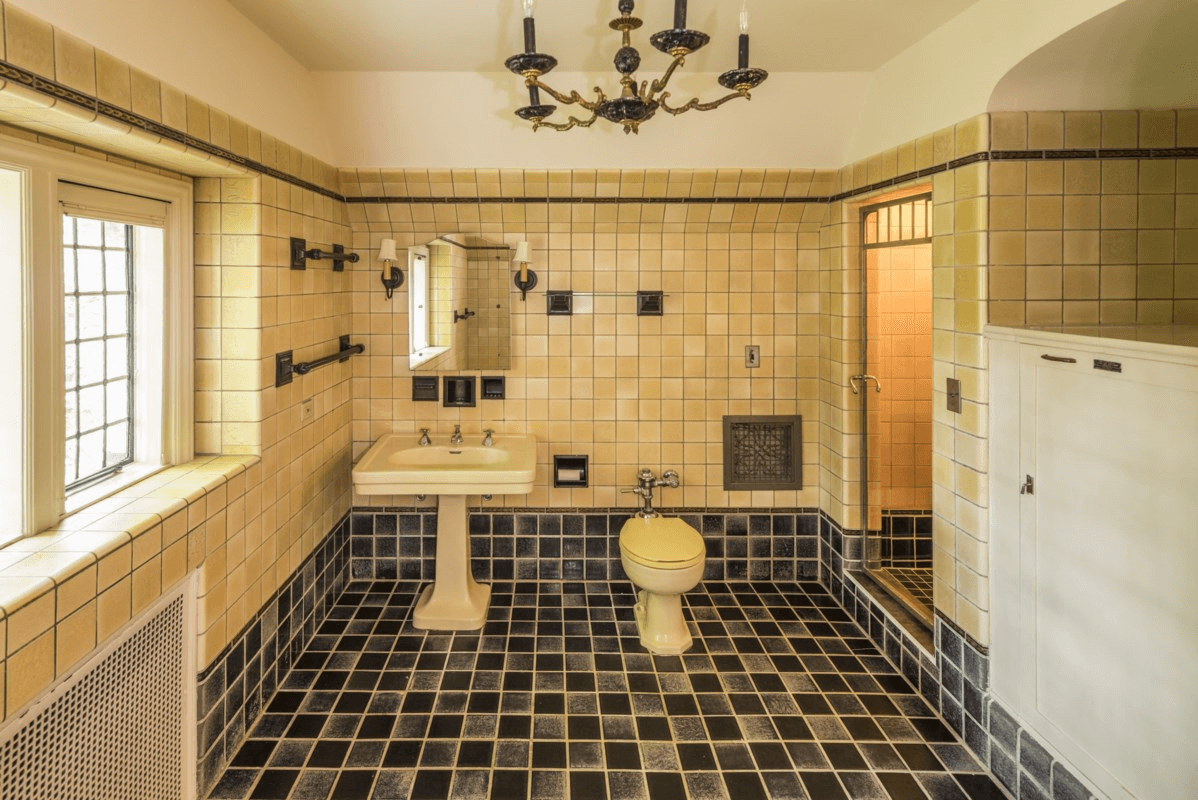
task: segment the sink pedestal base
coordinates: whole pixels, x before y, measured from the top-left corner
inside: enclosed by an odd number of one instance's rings
[[[437,538],[434,583],[423,590],[414,608],[413,627],[426,630],[480,630],[486,619],[491,591],[490,585],[477,583],[473,578],[470,567],[470,552],[465,495],[439,495],[438,499]]]

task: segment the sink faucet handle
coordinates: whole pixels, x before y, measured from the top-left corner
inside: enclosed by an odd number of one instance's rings
[[[483,446],[487,447],[491,447],[494,443],[493,439],[494,429],[484,429],[485,436],[483,442]]]
[[[454,431],[452,435],[450,440],[452,444],[461,444],[463,440],[461,432],[461,425],[457,423],[454,427]]]
[[[429,428],[421,428],[421,436],[418,442],[419,446],[424,446],[431,445],[431,440],[429,436]]]

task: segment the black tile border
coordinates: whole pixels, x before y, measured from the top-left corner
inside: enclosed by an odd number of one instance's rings
[[[292,665],[328,615],[328,609],[342,591],[348,578],[349,520],[348,512],[276,593],[259,608],[253,618],[212,663],[197,676],[197,785],[204,797],[289,672]]]
[[[498,509],[475,507],[468,509],[472,574],[479,581],[600,580],[625,581],[618,544],[618,532],[634,511],[627,508],[597,508],[578,511],[558,508],[520,508]],[[807,508],[775,509],[674,508],[661,510],[664,515],[681,518],[702,534],[708,555],[703,580],[737,581],[770,580],[815,580],[819,569],[818,511]],[[436,508],[354,507],[350,515],[350,575],[352,580],[430,580],[435,576]]]
[[[713,197],[709,198],[673,197],[634,198],[612,197],[461,197],[351,196],[331,190],[191,136],[183,132],[76,90],[0,59],[0,78],[93,112],[98,115],[196,149],[234,164],[341,202],[369,204],[597,204],[641,204],[748,205],[831,204],[978,162],[1007,160],[1086,159],[1183,159],[1198,158],[1198,148],[1183,147],[1136,149],[1016,150],[981,151],[891,178],[831,195],[800,197]]]

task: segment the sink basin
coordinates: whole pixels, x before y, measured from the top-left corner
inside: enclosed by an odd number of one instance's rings
[[[352,470],[353,489],[361,495],[438,495],[435,581],[422,591],[413,609],[412,625],[421,630],[481,630],[487,618],[491,586],[474,581],[470,568],[470,541],[466,495],[523,494],[531,493],[535,481],[536,441],[532,435],[504,434],[493,436],[493,446],[482,446],[482,433],[465,434],[463,444],[450,444],[450,433],[431,436],[431,444],[419,446],[417,434],[387,434],[377,440]]]
[[[354,490],[361,495],[392,495],[435,494],[439,495],[526,494],[533,490],[536,459],[536,439],[529,434],[496,434],[493,446],[483,447],[481,433],[470,433],[463,444],[450,445],[449,434],[431,435],[432,445],[419,446],[417,434],[387,434],[379,438],[352,470]]]

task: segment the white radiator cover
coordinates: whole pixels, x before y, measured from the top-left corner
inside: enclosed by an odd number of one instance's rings
[[[195,673],[192,654],[190,581],[185,581],[106,643],[75,671],[61,680],[21,715],[7,722],[0,731],[0,796],[6,800],[190,800],[195,794]]]

